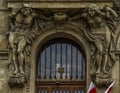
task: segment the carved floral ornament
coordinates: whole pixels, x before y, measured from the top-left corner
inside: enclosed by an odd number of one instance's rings
[[[67,29],[71,31],[71,30],[79,32],[80,35],[89,43],[90,43],[91,49],[91,69],[90,73],[92,81],[98,86],[107,85],[112,82],[111,72],[113,65],[115,62],[114,52],[111,51],[115,50],[116,43],[115,40],[115,30],[116,26],[115,22],[115,18],[117,18],[117,15],[114,10],[107,6],[105,6],[101,8],[94,4],[90,4],[84,9],[74,16],[69,16],[67,13],[63,12],[55,12],[54,15],[46,16],[42,13],[40,12],[36,12],[27,4],[23,4],[19,7],[14,7],[11,12],[9,16],[10,20],[9,40],[10,51],[9,62],[8,69],[9,67],[8,83],[10,87],[20,86],[23,87],[24,85],[29,79],[30,60],[31,50],[30,52],[33,43],[37,37],[41,34],[52,29],[59,29],[63,30]]]

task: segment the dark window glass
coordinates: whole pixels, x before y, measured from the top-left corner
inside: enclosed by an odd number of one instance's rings
[[[86,69],[85,67],[86,63],[85,65],[85,60],[82,50],[81,52],[81,47],[79,45],[72,41],[68,39],[62,38],[57,38],[49,41],[45,44],[43,46],[40,50],[39,55],[37,67],[37,71],[36,78],[39,79],[55,79],[60,80],[58,79],[65,80],[63,79],[74,80],[81,80],[85,81]]]

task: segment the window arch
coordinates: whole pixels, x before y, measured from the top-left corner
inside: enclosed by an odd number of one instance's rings
[[[38,61],[36,67],[36,86],[38,86],[44,83],[45,84],[47,84],[51,82],[55,84],[64,82],[65,83],[69,85],[70,83],[74,83],[75,82],[80,85],[84,86],[83,90],[79,90],[76,92],[78,90],[73,90],[75,91],[72,93],[85,93],[85,89],[86,75],[86,66],[85,57],[81,47],[78,44],[71,40],[64,38],[56,38],[51,40],[50,40],[41,47],[39,52]],[[56,93],[57,90],[53,90],[51,93]],[[41,93],[40,88],[38,88],[38,93],[40,92]],[[44,92],[48,90],[46,90],[42,93],[48,93],[50,92]],[[59,92],[62,93],[70,93],[68,92]]]

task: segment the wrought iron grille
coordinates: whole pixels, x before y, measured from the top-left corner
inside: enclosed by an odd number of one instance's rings
[[[85,81],[86,75],[85,59],[82,51],[79,45],[72,41],[64,38],[65,39],[61,38],[58,38],[51,40],[43,46],[40,50],[38,61],[37,67],[37,71],[36,78],[40,80],[53,79],[54,80],[66,80],[64,79],[71,80],[80,80]]]

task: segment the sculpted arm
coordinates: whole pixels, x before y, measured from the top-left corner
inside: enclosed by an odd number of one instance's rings
[[[112,14],[110,15],[114,18],[117,18],[118,16],[116,12],[112,9],[110,7],[106,7],[106,10]]]

